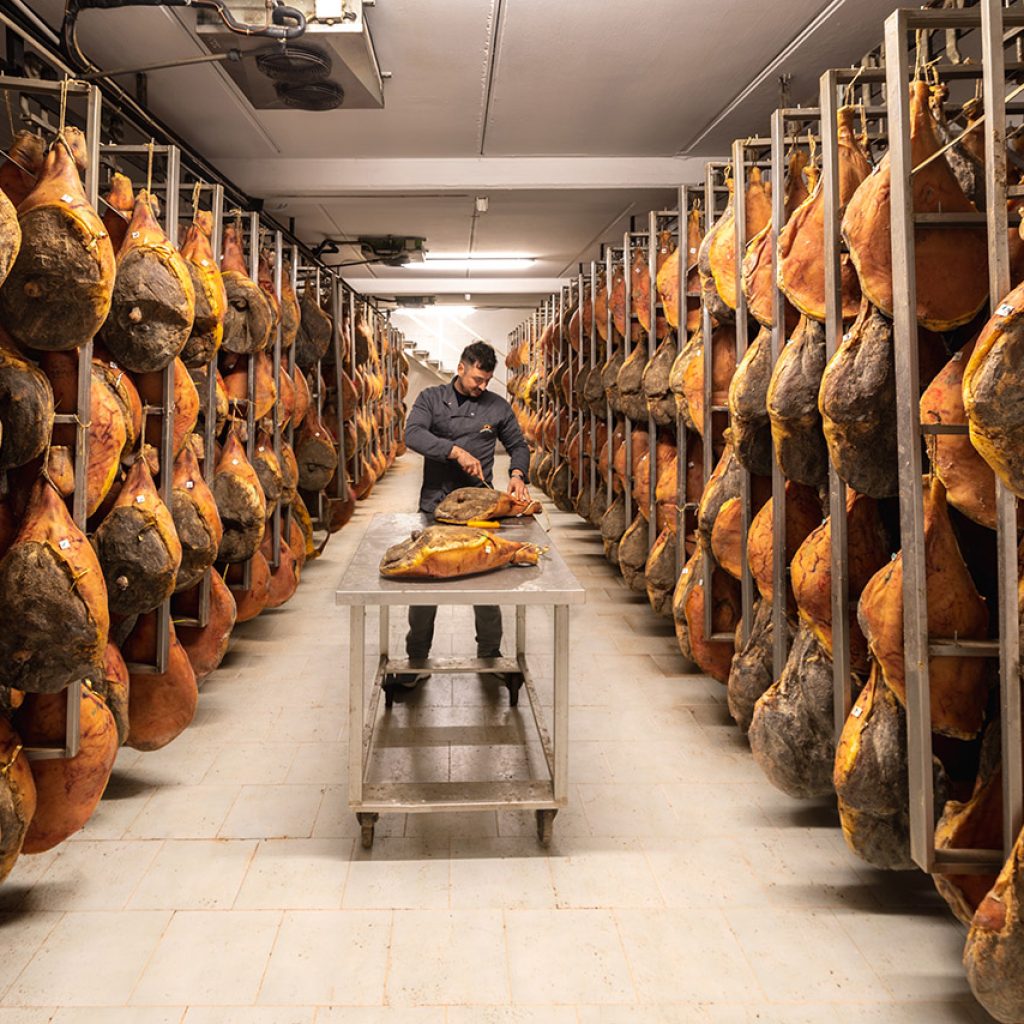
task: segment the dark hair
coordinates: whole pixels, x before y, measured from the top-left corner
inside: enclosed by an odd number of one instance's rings
[[[497,358],[494,348],[489,344],[479,339],[466,347],[461,354],[460,361],[465,364],[474,366],[488,373],[493,373],[497,364]]]

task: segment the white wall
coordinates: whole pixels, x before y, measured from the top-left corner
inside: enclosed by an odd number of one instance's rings
[[[525,318],[523,309],[472,309],[437,305],[414,310],[397,309],[392,315],[392,324],[419,347],[428,350],[434,358],[439,358],[444,366],[454,369],[465,346],[478,339],[488,342],[497,350],[499,362],[491,389],[504,396],[505,369],[504,360],[507,350],[507,335]]]

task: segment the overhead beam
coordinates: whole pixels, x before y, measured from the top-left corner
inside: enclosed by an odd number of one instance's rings
[[[293,158],[226,159],[218,162],[222,171],[252,193],[266,197],[319,198],[399,192],[406,193],[481,190],[620,189],[671,188],[700,179],[707,157],[675,157],[653,158],[615,157],[600,158],[580,157],[480,157],[472,158],[386,159],[317,159]]]

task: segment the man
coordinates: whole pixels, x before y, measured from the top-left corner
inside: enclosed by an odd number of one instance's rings
[[[431,516],[442,499],[458,487],[492,485],[496,440],[500,440],[510,458],[509,494],[528,500],[527,479],[530,452],[508,401],[487,391],[498,361],[493,347],[478,340],[463,350],[455,377],[450,383],[425,389],[418,396],[406,421],[406,446],[424,456],[424,470],[418,510]],[[437,608],[433,606],[410,606],[406,646],[409,659],[424,659],[430,654]],[[501,610],[496,606],[475,606],[477,657],[499,657],[502,634]],[[411,687],[427,677],[423,673],[392,677],[392,682]]]

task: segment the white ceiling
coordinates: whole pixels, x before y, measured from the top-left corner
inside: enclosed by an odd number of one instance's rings
[[[827,66],[851,64],[881,39],[884,17],[899,0],[774,0],[769,11],[759,0],[380,0],[366,12],[382,69],[393,74],[385,83],[385,110],[254,111],[222,68],[210,65],[154,72],[149,78],[149,101],[154,112],[284,220],[292,216],[304,240],[388,233],[425,235],[432,251],[466,251],[472,237],[473,251],[524,251],[539,257],[528,275],[540,281],[574,272],[577,260],[593,258],[599,241],[622,233],[623,217],[672,200],[665,187],[697,179],[702,158],[726,151],[733,137],[768,131],[767,116],[778,103],[778,75],[793,75],[793,101],[813,102],[818,76]],[[189,10],[135,9],[83,13],[80,23],[81,46],[101,68],[123,67],[202,53]],[[31,7],[56,26],[65,0],[28,0]],[[473,200],[486,193],[491,206],[473,230]],[[459,291],[463,275],[454,275],[449,291]],[[352,277],[368,278],[375,272],[352,269]],[[493,285],[496,302],[507,288]],[[701,160],[679,158],[690,151]]]

